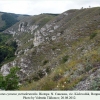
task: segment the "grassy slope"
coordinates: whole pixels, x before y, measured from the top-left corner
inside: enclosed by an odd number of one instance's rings
[[[74,88],[78,83],[87,79],[90,74],[90,72],[93,73],[97,71],[98,69],[97,64],[99,64],[100,62],[100,30],[96,27],[98,27],[99,19],[99,10],[100,8],[91,8],[93,9],[88,9],[78,14],[70,21],[66,24],[65,22],[65,26],[66,26],[69,24],[69,29],[72,30],[72,35],[76,35],[81,37],[76,40],[73,40],[68,43],[68,41],[66,40],[63,39],[63,36],[61,37],[59,42],[55,43],[54,42],[50,45],[44,45],[45,47],[44,52],[42,51],[44,53],[46,52],[46,54],[45,54],[40,53],[39,57],[45,57],[45,59],[49,59],[49,63],[43,66],[44,68],[50,66],[51,70],[51,74],[50,72],[49,74],[38,81],[33,81],[30,83],[26,83],[19,89],[22,90],[62,90],[70,90]],[[54,57],[54,55],[50,54],[50,50],[54,50],[54,52],[58,55]],[[62,50],[57,54],[57,49],[58,49]],[[67,42],[69,46],[65,46],[66,42],[67,41]],[[84,29],[80,30],[79,29],[83,28]],[[63,35],[66,36],[67,33]],[[56,64],[54,63],[58,63],[58,65]],[[77,34],[74,33],[77,32]],[[78,21],[77,19],[78,17]],[[74,26],[73,24],[74,22]],[[72,24],[72,28],[71,26]],[[86,24],[86,28],[85,26]],[[78,31],[77,30],[78,27]],[[30,77],[32,77],[31,75]],[[67,55],[69,56],[66,56]],[[66,57],[68,58],[65,58]],[[92,83],[91,84],[92,86]]]
[[[82,81],[83,79],[88,77],[89,73],[89,71],[94,72],[98,69],[95,65],[98,63],[100,63],[100,49],[99,45],[100,47],[100,42],[96,40],[100,40],[100,31],[99,31],[96,36],[92,39],[90,39],[90,36],[88,36],[85,38],[81,38],[77,41],[73,43],[71,48],[67,49],[63,54],[59,55],[56,60],[60,60],[58,59],[65,56],[63,55],[67,55],[69,56],[68,61],[64,62],[61,62],[61,64],[52,70],[50,74],[47,76],[43,78],[36,82],[34,81],[32,81],[32,83],[25,84],[25,87],[24,85],[19,89],[24,90],[50,90],[54,89],[61,90],[70,90],[74,88],[74,86],[76,86],[78,82]],[[92,49],[88,50],[88,47],[91,45],[94,44],[92,47],[89,47]]]

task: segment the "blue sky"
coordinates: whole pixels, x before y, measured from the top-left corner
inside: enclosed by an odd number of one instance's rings
[[[81,7],[88,8],[89,6],[93,7],[100,6],[100,0],[0,0],[0,11],[15,13],[20,14],[24,14],[35,15],[43,13],[61,13],[67,10],[72,9],[80,9]]]

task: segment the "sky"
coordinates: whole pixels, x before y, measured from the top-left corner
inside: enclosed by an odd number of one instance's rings
[[[70,9],[81,9],[82,7],[84,8],[88,8],[89,6],[94,7],[100,6],[100,0],[0,0],[0,11],[4,12],[8,12],[12,13],[21,14],[36,15],[43,13],[57,13],[55,14],[62,13]]]

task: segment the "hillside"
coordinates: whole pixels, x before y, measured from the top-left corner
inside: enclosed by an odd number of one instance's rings
[[[0,32],[1,32],[10,27],[22,19],[26,18],[27,17],[29,16],[27,15],[28,16],[24,15],[16,14],[3,12],[0,12]]]
[[[27,18],[21,20],[9,28],[3,31],[3,33],[12,34],[13,34],[13,40],[16,41],[18,46],[16,51],[15,52],[16,58],[12,61],[3,65],[1,69],[2,74],[4,75],[8,74],[10,68],[14,66],[19,66],[17,67],[21,68],[18,74],[20,78],[19,82],[23,85],[20,86],[20,90],[100,90],[100,7],[96,7],[94,8],[78,9],[74,9],[66,11],[59,15],[47,14],[42,14],[34,16],[30,16]]]

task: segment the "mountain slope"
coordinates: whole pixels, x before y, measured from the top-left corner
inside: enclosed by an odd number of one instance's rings
[[[27,17],[28,15],[27,16],[23,15],[16,14],[3,12],[0,12],[0,32],[1,32],[10,27],[22,19]]]
[[[20,72],[18,74],[20,78],[20,82],[24,85],[19,89],[24,90],[94,90],[94,89],[98,90],[100,89],[99,85],[100,81],[100,49],[100,10],[99,6],[94,8],[90,8],[77,10],[78,9],[69,10],[57,16],[53,15],[48,15],[43,14],[35,16],[30,17],[19,22],[15,24],[15,25],[4,31],[5,32],[13,35],[14,40],[18,43],[18,47],[15,54],[17,56],[14,61],[10,62],[6,64],[1,67],[1,71],[5,76],[8,72],[9,68],[13,66],[17,66],[21,68]]]

